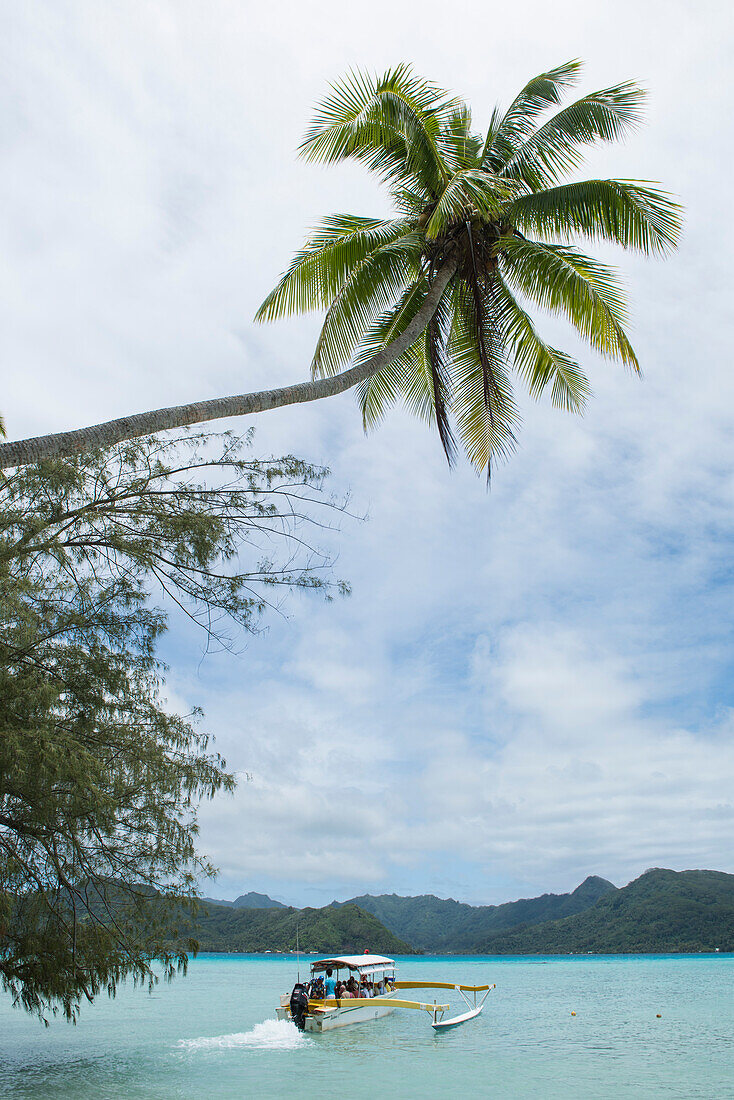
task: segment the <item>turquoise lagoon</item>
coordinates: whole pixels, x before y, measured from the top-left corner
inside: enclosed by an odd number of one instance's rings
[[[330,1097],[472,1097],[605,1100],[664,1098],[734,1099],[734,955],[711,956],[413,957],[400,960],[400,976],[497,983],[480,1017],[453,1031],[436,1036],[423,1012],[395,1012],[391,1017],[319,1036],[302,1036],[290,1025],[273,1019],[278,995],[290,989],[296,973],[296,959],[282,956],[204,955],[191,963],[188,977],[157,986],[153,994],[125,987],[115,1000],[85,1007],[76,1028],[56,1019],[47,1030],[11,1006],[7,995],[0,994],[0,1096],[49,1100],[167,1100],[171,1098]],[[302,974],[309,960],[301,958]]]

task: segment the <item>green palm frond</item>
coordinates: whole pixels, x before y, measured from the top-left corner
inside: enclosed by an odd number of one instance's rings
[[[411,413],[424,422],[430,423],[432,419],[432,405],[424,356],[423,337],[394,361],[360,384],[357,389],[357,399],[361,412],[365,431],[374,430],[383,420],[391,408],[402,401]]]
[[[428,379],[429,372],[425,360],[425,342],[422,336],[398,358],[368,378],[358,386],[357,393],[365,430],[373,429],[381,422],[389,408],[402,399],[412,413],[428,423],[432,421],[432,405],[430,385]],[[428,280],[423,276],[406,289],[395,307],[384,314],[373,324],[365,336],[354,358],[356,365],[367,362],[397,338],[401,334],[423,304],[428,290]]]
[[[608,142],[623,139],[641,123],[640,109],[645,96],[644,90],[632,82],[626,82],[585,96],[558,112],[525,140],[505,165],[505,174],[522,180],[533,189],[553,185],[569,172],[579,167],[583,160],[583,147],[599,140]]]
[[[580,60],[573,60],[531,79],[520,92],[503,115],[497,110],[490,124],[484,146],[481,163],[486,164],[494,171],[500,171],[515,152],[519,145],[532,131],[536,119],[545,110],[560,103],[560,90],[574,83],[578,78],[582,66]]]
[[[426,198],[425,193],[413,188],[400,186],[391,190],[392,199],[397,210],[413,225],[424,212],[426,205]]]
[[[507,344],[515,369],[526,385],[531,396],[538,399],[551,383],[551,402],[554,406],[573,413],[582,413],[591,392],[588,380],[578,363],[565,353],[545,343],[537,332],[531,318],[520,305],[499,273],[496,278],[497,292]]]
[[[269,321],[280,317],[327,308],[353,271],[375,250],[404,236],[411,223],[404,218],[385,220],[365,218],[352,215],[331,215],[323,220],[320,226],[314,230],[301,251],[297,253],[288,269],[257,311],[255,319],[260,322]]]
[[[485,373],[477,339],[477,317],[471,288],[461,280],[454,285],[454,319],[449,344],[453,385],[451,407],[459,435],[470,460],[477,470],[486,470],[489,478],[494,460],[508,458],[516,446],[515,431],[519,424],[519,417],[507,368],[506,353],[499,327],[492,324],[492,303],[488,303],[484,337],[485,348],[492,361],[493,383],[488,404],[486,398]]]
[[[451,399],[450,365],[446,355],[448,339],[453,321],[452,296],[446,292],[437,305],[435,329],[429,330],[397,359],[380,370],[360,384],[357,391],[365,430],[373,429],[384,417],[389,408],[401,401],[410,412],[425,422],[438,427],[447,456],[452,463],[457,449],[448,421],[448,411]],[[355,363],[367,361],[394,340],[405,328],[424,301],[428,288],[428,279],[423,279],[405,292],[397,307],[379,319],[365,338],[355,358]],[[440,362],[435,362],[435,345],[437,334],[441,341]]]
[[[416,234],[408,234],[373,251],[355,267],[333,300],[327,312],[312,360],[312,377],[322,377],[336,373],[349,360],[374,321],[391,306],[409,284],[414,282],[420,266],[421,240]]]
[[[411,66],[400,65],[379,78],[353,71],[343,80],[332,85],[332,92],[317,109],[312,125],[298,151],[306,160],[330,163],[350,157],[362,160],[386,181],[404,183],[414,180],[430,190],[437,190],[449,175],[439,147],[442,120],[455,109],[457,102],[436,86],[413,75]]]
[[[587,180],[537,192],[519,197],[509,207],[508,213],[514,224],[524,232],[557,238],[577,233],[591,239],[604,239],[649,254],[667,255],[678,246],[681,229],[681,207],[668,195],[642,181],[618,180]]]
[[[510,285],[536,304],[552,312],[564,314],[575,328],[599,354],[621,361],[639,373],[639,364],[623,327],[626,322],[626,306],[622,292],[614,273],[610,268],[571,248],[515,238],[502,242],[501,260],[503,271]]]
[[[467,211],[473,210],[485,218],[498,218],[503,207],[512,193],[512,184],[482,169],[472,168],[457,171],[444,189],[432,213],[425,230],[427,239],[435,239],[455,223],[469,216]]]
[[[382,422],[389,410],[402,400],[411,413],[427,423],[431,422],[432,408],[424,356],[422,337],[398,358],[364,381],[357,388],[357,399],[361,412],[365,431],[372,431]]]
[[[498,104],[492,110],[488,127],[478,160],[478,166],[487,168],[491,171],[501,171],[503,165],[515,150],[506,141],[502,142],[498,140],[498,134],[504,115]],[[494,141],[498,141],[497,149],[493,149]]]
[[[449,466],[454,466],[457,450],[456,442],[449,418],[449,407],[452,395],[451,362],[449,351],[449,343],[453,318],[449,303],[449,296],[444,294],[424,333],[425,344],[424,357],[430,380],[431,402],[433,417]]]
[[[458,106],[447,116],[440,140],[440,146],[444,154],[444,159],[453,171],[469,168],[480,168],[479,159],[483,141],[479,136],[471,132],[471,126],[472,118],[470,108],[463,103]]]

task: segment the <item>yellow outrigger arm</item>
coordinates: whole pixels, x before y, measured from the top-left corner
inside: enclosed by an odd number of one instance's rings
[[[360,1006],[366,1006],[383,1005],[398,1008],[413,1009],[426,1011],[432,1015],[437,1011],[442,1013],[448,1009],[450,1005],[440,1005],[433,1003],[425,1003],[379,996],[371,998],[329,998],[321,1000],[309,1000],[309,1012],[324,1012],[334,1008],[352,1008]]]
[[[425,981],[395,981],[395,988],[401,989],[422,988],[442,988],[451,989],[459,991],[478,992],[483,992],[495,988],[495,984],[489,985],[481,985],[477,986],[445,982]]]

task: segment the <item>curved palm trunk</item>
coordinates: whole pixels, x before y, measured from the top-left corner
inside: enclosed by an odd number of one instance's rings
[[[423,304],[401,335],[366,362],[334,376],[272,390],[232,396],[140,413],[72,431],[0,444],[0,469],[24,465],[47,458],[107,447],[125,440],[166,430],[228,417],[248,415],[294,403],[308,402],[335,395],[353,387],[395,360],[413,343],[425,328],[434,314],[442,295],[456,268],[456,261],[449,261],[439,269]]]

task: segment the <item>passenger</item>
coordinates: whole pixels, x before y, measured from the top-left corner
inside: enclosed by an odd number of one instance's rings
[[[366,998],[370,998],[372,994],[369,981],[363,978],[362,981],[362,987],[360,993],[361,997]]]
[[[385,981],[382,977],[374,989],[375,995],[380,996],[385,993]]]
[[[352,975],[347,982],[347,989],[351,997],[355,998],[359,996],[359,988],[355,979]]]
[[[330,968],[326,970],[326,978],[324,983],[325,997],[328,998],[333,998],[335,995],[336,983],[332,976],[333,971]]]

